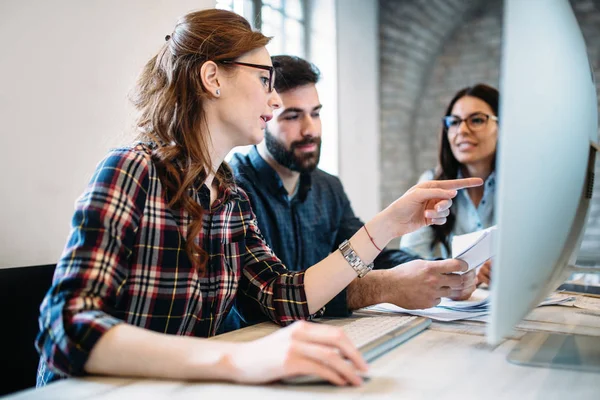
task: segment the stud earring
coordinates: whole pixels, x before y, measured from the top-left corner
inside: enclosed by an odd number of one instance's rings
[[[217,89],[216,92],[216,96],[220,96],[220,89]]]

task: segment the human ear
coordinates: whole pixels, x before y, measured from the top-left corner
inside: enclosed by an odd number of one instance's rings
[[[204,87],[211,95],[215,97],[219,97],[221,93],[221,85],[219,81],[220,76],[220,72],[218,67],[216,63],[212,61],[206,61],[202,66],[200,70],[201,77],[202,83]]]

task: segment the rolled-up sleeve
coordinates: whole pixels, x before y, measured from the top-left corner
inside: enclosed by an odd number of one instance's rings
[[[295,272],[289,271],[273,253],[264,240],[259,230],[254,215],[250,209],[251,218],[248,219],[246,224],[244,265],[240,282],[240,290],[246,298],[237,300],[238,306],[244,315],[254,320],[258,319],[256,313],[258,309],[271,320],[281,325],[287,325],[297,320],[305,320],[322,314],[322,310],[312,315],[309,312],[304,285],[305,271]]]
[[[136,234],[145,204],[149,161],[144,155],[128,150],[114,150],[100,163],[83,195],[78,199],[67,244],[56,269],[52,286],[41,304],[39,322],[40,329],[35,345],[47,370],[60,375],[84,375],[84,366],[92,349],[102,335],[112,327],[122,322],[115,308],[117,298],[127,279],[129,259],[133,251]]]

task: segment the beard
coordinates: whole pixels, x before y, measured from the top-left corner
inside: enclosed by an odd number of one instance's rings
[[[303,140],[292,142],[288,150],[284,144],[267,130],[265,130],[265,144],[272,157],[281,165],[293,171],[302,173],[315,171],[320,158],[321,137],[309,137]],[[299,147],[309,144],[316,144],[316,150],[312,152],[296,155],[295,150]]]

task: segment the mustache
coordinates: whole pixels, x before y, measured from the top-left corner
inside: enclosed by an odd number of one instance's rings
[[[307,145],[312,144],[320,145],[321,143],[321,138],[319,137],[309,137],[305,139],[300,141],[296,141],[291,143],[290,148],[292,151],[298,147]]]

